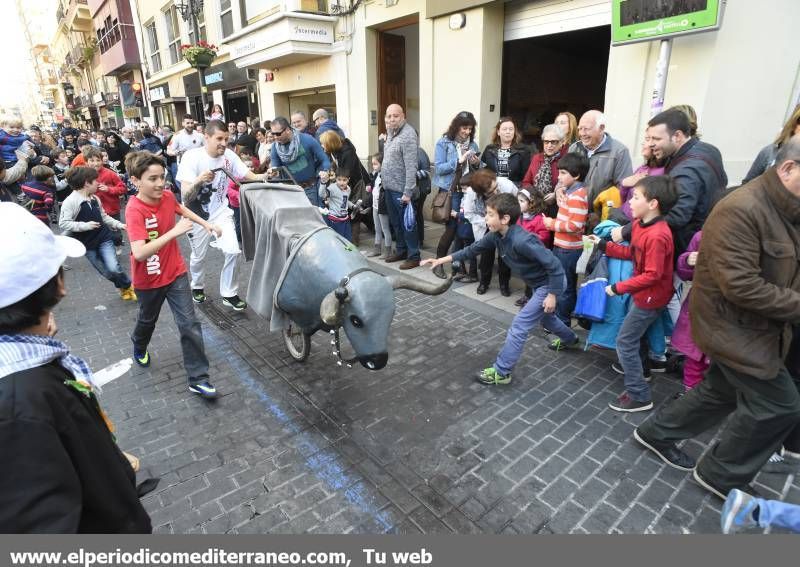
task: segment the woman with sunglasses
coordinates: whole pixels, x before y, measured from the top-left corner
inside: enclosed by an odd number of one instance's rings
[[[558,169],[557,165],[560,158],[567,153],[568,146],[564,142],[564,132],[557,124],[548,124],[542,131],[542,139],[543,151],[535,155],[532,159],[529,167],[522,181],[522,187],[531,188],[545,196],[545,201],[547,208],[545,212],[546,216],[555,218],[558,208],[555,197],[555,190],[558,179]]]
[[[436,258],[447,256],[456,234],[457,222],[457,214],[460,208],[462,194],[459,182],[461,177],[477,169],[481,164],[479,148],[474,140],[477,123],[473,113],[464,111],[457,114],[452,120],[447,130],[436,143],[434,158],[434,172],[432,184],[440,192],[451,192],[452,209],[450,218],[445,225],[445,229],[437,246]],[[445,280],[446,276],[442,266],[436,266],[432,272],[438,277]]]
[[[747,183],[765,172],[770,167],[774,164],[776,156],[779,150],[793,135],[800,134],[800,105],[798,105],[787,122],[784,125],[780,133],[773,143],[769,144],[760,151],[750,169],[742,181],[742,184]]]

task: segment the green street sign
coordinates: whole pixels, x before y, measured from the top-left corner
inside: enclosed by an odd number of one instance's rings
[[[726,0],[612,0],[612,44],[617,45],[665,38],[677,35],[717,30],[721,23],[722,9]]]

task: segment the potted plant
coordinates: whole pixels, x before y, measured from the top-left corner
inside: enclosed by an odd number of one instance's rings
[[[205,68],[210,66],[216,56],[218,48],[216,45],[210,44],[201,39],[197,44],[191,45],[181,45],[181,51],[183,56],[189,63],[192,67],[201,68]]]

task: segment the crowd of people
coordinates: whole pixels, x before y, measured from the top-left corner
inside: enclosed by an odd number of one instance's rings
[[[652,411],[651,376],[671,368],[682,368],[684,389],[632,432],[635,440],[670,466],[691,473],[699,485],[723,499],[732,494],[728,508],[743,526],[759,522],[752,510],[775,508],[758,497],[750,483],[759,471],[790,472],[800,469],[800,331],[800,236],[800,106],[775,140],[759,153],[741,186],[730,187],[719,149],[699,136],[696,112],[689,106],[672,107],[651,118],[643,135],[640,165],[634,170],[629,148],[611,136],[604,113],[590,109],[579,118],[565,111],[540,129],[541,151],[525,143],[512,117],[502,117],[493,128],[491,142],[481,151],[476,141],[477,121],[471,111],[458,112],[436,144],[432,163],[399,104],[388,106],[378,154],[369,155],[366,168],[354,144],[324,108],[313,112],[311,125],[302,111],[263,123],[226,122],[218,105],[209,106],[204,126],[187,114],[178,133],[166,126],[91,132],[75,130],[67,121],[54,133],[7,118],[0,126],[0,219],[15,235],[2,252],[0,291],[0,377],[28,391],[15,401],[25,419],[45,420],[30,384],[49,392],[63,381],[73,389],[47,395],[73,397],[68,420],[93,428],[98,454],[86,456],[111,468],[107,480],[87,479],[73,468],[72,484],[54,480],[61,474],[56,463],[42,474],[52,476],[57,506],[68,507],[76,498],[92,510],[80,516],[52,514],[48,498],[39,498],[24,467],[13,467],[4,485],[31,486],[30,497],[0,497],[0,525],[13,531],[149,531],[149,520],[138,502],[129,461],[119,452],[91,388],[91,370],[53,336],[57,327],[51,310],[65,294],[62,263],[67,256],[83,257],[128,300],[139,305],[131,333],[133,361],[144,368],[153,362],[147,349],[165,299],[177,323],[190,392],[208,399],[218,395],[210,380],[202,330],[192,305],[206,302],[205,260],[210,246],[225,255],[218,288],[222,304],[233,310],[247,309],[237,290],[240,247],[239,184],[246,181],[289,181],[300,186],[332,230],[358,245],[362,226],[374,232],[374,249],[363,253],[406,270],[429,264],[438,278],[448,278],[444,266],[450,262],[456,279],[485,295],[497,266],[500,294],[509,297],[512,273],[526,285],[504,344],[492,365],[479,372],[476,380],[491,387],[509,385],[529,335],[542,326],[553,352],[597,346],[617,350],[612,369],[623,377],[624,392],[607,404],[611,410],[626,413]],[[720,424],[730,416],[713,448],[697,461],[675,444]],[[433,258],[422,261],[423,206],[430,191],[432,219],[445,225]],[[94,480],[118,492],[106,501],[88,503],[74,488]],[[0,439],[8,448],[30,444],[15,420],[0,422]],[[129,271],[118,262],[125,234],[131,250]],[[187,267],[177,243],[187,233],[192,252]],[[62,442],[40,430],[41,450]],[[32,259],[24,252],[32,246],[42,252]],[[585,342],[575,329],[589,327]]]

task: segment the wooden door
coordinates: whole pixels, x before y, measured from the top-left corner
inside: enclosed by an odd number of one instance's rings
[[[398,103],[406,110],[405,57],[405,40],[403,36],[386,33],[380,33],[379,38],[378,69],[378,84],[379,98],[378,121],[379,132],[385,132],[384,116],[386,109],[390,104]]]

